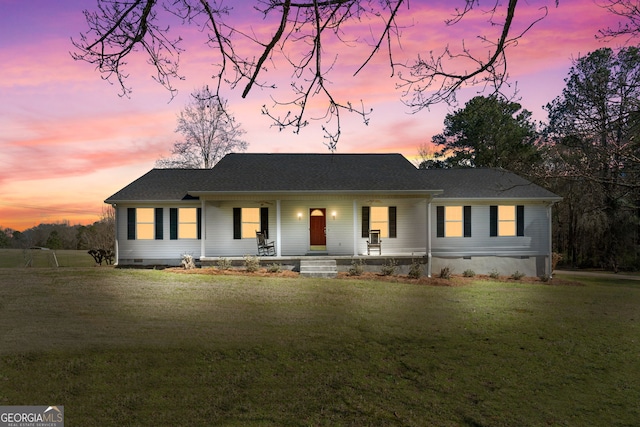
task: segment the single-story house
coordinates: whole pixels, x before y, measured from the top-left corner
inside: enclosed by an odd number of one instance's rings
[[[551,208],[561,197],[512,173],[499,169],[451,169],[419,170],[401,154],[228,154],[212,169],[153,169],[104,201],[116,209],[116,257],[118,265],[179,265],[182,254],[190,254],[204,263],[218,260],[257,254],[256,231],[264,232],[266,238],[275,245],[271,262],[300,259],[312,255],[344,259],[407,258],[423,260],[427,275],[447,266],[460,274],[468,268],[481,275],[496,270],[502,274],[518,272],[533,276],[551,275]],[[380,230],[381,250],[368,255],[369,230]]]

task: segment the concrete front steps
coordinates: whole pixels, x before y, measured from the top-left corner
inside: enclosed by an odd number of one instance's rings
[[[336,278],[337,274],[337,265],[336,260],[328,259],[300,259],[300,275],[304,277]]]

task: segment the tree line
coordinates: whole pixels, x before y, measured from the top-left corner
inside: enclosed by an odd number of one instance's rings
[[[103,210],[99,220],[89,225],[71,225],[67,220],[50,224],[40,224],[23,231],[19,231],[0,226],[0,248],[26,249],[36,247],[57,250],[63,249],[74,250],[113,250],[115,243],[115,211],[110,207]]]
[[[556,251],[564,255],[570,265],[580,267],[601,267],[611,269],[640,269],[640,50],[636,47],[627,47],[616,51],[604,47],[575,60],[565,81],[566,85],[561,94],[545,106],[548,116],[546,123],[534,123],[530,112],[522,108],[520,104],[497,95],[473,97],[464,107],[446,116],[444,132],[433,137],[432,144],[421,147],[422,168],[495,167],[516,172],[564,197],[554,210],[554,243]]]

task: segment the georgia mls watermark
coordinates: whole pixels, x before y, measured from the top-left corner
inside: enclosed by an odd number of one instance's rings
[[[0,427],[64,427],[64,406],[0,406]]]

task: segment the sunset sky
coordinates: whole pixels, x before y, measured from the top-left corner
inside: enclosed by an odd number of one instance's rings
[[[171,102],[169,93],[150,78],[154,71],[140,57],[130,60],[128,85],[134,88],[130,98],[119,97],[118,87],[105,82],[91,64],[73,61],[71,40],[87,29],[82,10],[95,8],[93,0],[0,0],[0,227],[21,230],[40,224],[67,220],[72,224],[98,221],[106,198],[153,167],[157,159],[168,154],[178,136],[174,133],[177,113],[183,108],[191,91],[204,84],[213,85],[211,65],[216,59],[204,44],[204,36],[194,28],[184,28],[186,52],[181,56],[181,72],[187,80],[174,83],[179,93]],[[535,120],[546,120],[542,106],[561,94],[572,59],[604,46],[619,48],[623,40],[607,42],[595,38],[598,29],[617,25],[617,18],[599,7],[593,0],[561,0],[557,9],[554,0],[522,0],[524,7],[515,14],[523,25],[542,15],[541,7],[548,6],[549,16],[533,27],[508,55],[511,79],[517,84],[523,107],[533,112]],[[400,93],[384,64],[384,53],[361,76],[353,77],[353,73],[369,53],[361,48],[341,48],[339,61],[330,77],[337,92],[357,104],[361,99],[373,112],[367,127],[357,118],[344,116],[338,153],[401,153],[413,160],[419,146],[430,141],[433,135],[442,131],[444,118],[451,107],[439,106],[414,114],[401,102]],[[401,12],[403,28],[401,56],[409,60],[419,52],[442,49],[444,45],[459,46],[461,40],[471,43],[487,28],[486,19],[464,22],[447,29],[443,22],[463,1],[412,0]],[[249,152],[327,152],[318,121],[296,135],[289,130],[277,131],[259,111],[264,104],[272,105],[271,97],[289,92],[251,91],[246,100],[231,91],[226,93],[232,112],[246,131]],[[290,81],[290,70],[272,70],[270,75],[286,89]],[[247,10],[245,15],[252,23],[251,30],[260,35],[259,19]],[[467,88],[459,96],[462,103],[478,93],[478,88]],[[352,29],[367,34],[367,26]]]

